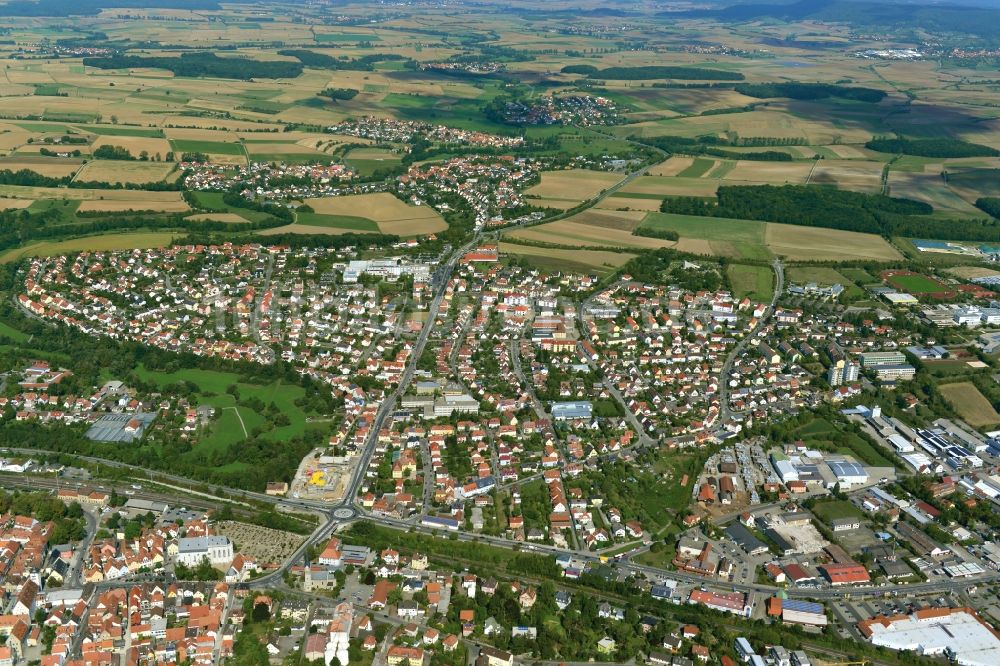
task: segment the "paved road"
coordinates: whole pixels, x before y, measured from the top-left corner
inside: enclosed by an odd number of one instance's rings
[[[719,396],[720,400],[720,424],[725,424],[729,422],[732,416],[729,397],[729,379],[734,361],[746,348],[750,341],[763,328],[773,315],[779,298],[783,290],[784,278],[784,267],[780,259],[775,259],[772,265],[776,275],[775,287],[771,302],[764,314],[758,321],[757,326],[740,340],[730,352],[724,363],[720,378]]]

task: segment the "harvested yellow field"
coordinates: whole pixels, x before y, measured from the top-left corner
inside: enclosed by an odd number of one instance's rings
[[[694,157],[688,157],[672,156],[663,162],[650,168],[647,173],[653,176],[662,176],[669,177],[676,176],[692,165],[694,161]]]
[[[528,195],[583,201],[596,197],[601,192],[623,180],[624,176],[617,173],[587,170],[583,169],[566,170],[541,172],[541,183],[525,191]]]
[[[178,201],[144,201],[134,200],[130,201],[98,200],[88,200],[81,203],[77,211],[82,212],[98,211],[107,212],[144,211],[169,212],[184,212],[190,210],[188,204],[182,200]]]
[[[511,238],[562,245],[593,247],[655,248],[674,246],[673,242],[664,240],[633,235],[632,231],[646,214],[638,212],[587,211],[570,218],[530,228],[515,230],[505,235]]]
[[[577,214],[569,218],[571,222],[606,228],[632,230],[636,228],[646,216],[645,212],[639,211],[601,211],[590,209]]]
[[[51,188],[30,186],[0,185],[0,197],[5,196],[26,199],[67,199],[87,201],[94,200],[117,201],[139,203],[159,203],[184,202],[180,192],[160,192],[133,190],[74,188]]]
[[[546,248],[509,243],[499,243],[499,250],[502,254],[537,257],[557,260],[556,265],[560,262],[569,262],[575,264],[583,264],[597,268],[607,268],[611,269],[620,267],[636,256],[629,253],[598,250],[590,250]]]
[[[172,149],[167,139],[142,137],[118,136],[99,136],[92,145],[93,150],[105,145],[118,146],[128,149],[133,157],[139,158],[144,150],[151,159],[155,159],[158,154],[162,160]]]
[[[4,198],[0,197],[0,210],[22,209],[31,205],[33,201],[29,199],[20,199]]]
[[[714,197],[721,181],[716,179],[683,177],[660,177],[647,175],[636,179],[626,185],[615,193],[627,194],[631,193],[642,194],[652,194],[668,196],[687,196]]]
[[[723,177],[727,183],[731,181],[753,183],[782,184],[805,184],[813,167],[813,162],[767,162],[747,160],[739,160],[733,168]]]
[[[580,204],[580,201],[573,199],[539,198],[540,199],[527,198],[532,205],[545,208],[545,207],[557,209],[565,211]]]
[[[596,209],[609,210],[621,210],[650,212],[660,210],[661,199],[622,197],[612,196],[604,199],[595,206]]]
[[[678,242],[672,245],[673,248],[680,251],[708,256],[731,256],[738,257],[740,253],[730,248],[723,248],[724,251],[720,251],[719,242],[715,241],[713,246],[713,241],[706,239],[701,239],[685,237],[681,237]]]
[[[436,210],[428,206],[410,206],[389,193],[368,194],[308,199],[304,202],[312,207],[318,214],[339,215],[362,217],[375,221],[383,233],[409,236],[439,232],[447,228],[447,224]]]
[[[846,145],[831,145],[825,147],[841,158],[846,159],[867,159],[868,157],[862,149],[856,146]]]
[[[175,168],[174,163],[166,162],[151,162],[96,160],[88,163],[82,168],[75,179],[82,182],[132,183],[141,184],[163,181]]]
[[[880,162],[856,160],[821,160],[816,163],[808,184],[832,184],[844,189],[865,192],[879,192],[881,188],[881,178],[884,165]]]
[[[791,225],[768,223],[765,229],[765,244],[772,253],[792,260],[809,261],[842,261],[847,257],[860,259],[893,260],[903,258],[887,241],[877,235],[848,231]]]
[[[319,154],[315,148],[296,142],[287,142],[275,141],[277,142],[255,143],[246,142],[244,145],[248,154],[252,156],[266,154]]]
[[[47,177],[61,178],[76,173],[80,168],[82,163],[81,159],[68,159],[44,157],[30,157],[18,155],[7,159],[0,160],[0,170],[6,170],[17,171],[26,169]]]
[[[978,278],[994,277],[1000,275],[1000,271],[988,268],[976,266],[956,266],[958,267],[949,268],[944,271],[961,279],[970,280]]]
[[[206,213],[202,214],[197,214],[185,217],[184,220],[199,221],[209,221],[229,223],[248,223],[247,219],[233,213]]]
[[[969,382],[954,383],[939,385],[939,390],[943,396],[966,422],[973,427],[981,427],[994,425],[1000,423],[1000,416],[990,402],[986,399],[975,385]]]

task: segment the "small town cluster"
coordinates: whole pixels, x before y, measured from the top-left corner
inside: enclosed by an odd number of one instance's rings
[[[214,508],[168,507],[168,488],[108,490],[85,484],[51,490],[67,509],[53,524],[51,508],[6,515],[7,535],[11,654],[55,664],[100,662],[106,655],[206,663],[241,650],[241,637],[253,636],[278,662],[292,650],[325,663],[504,663],[549,656],[562,635],[583,621],[576,646],[561,645],[559,655],[622,661],[641,655],[651,663],[811,664],[809,652],[757,635],[723,635],[703,622],[714,611],[796,629],[803,636],[835,635],[893,649],[912,649],[921,623],[934,620],[918,647],[973,666],[995,663],[1000,646],[987,621],[1000,560],[995,509],[1000,493],[1000,432],[981,432],[956,416],[927,419],[922,396],[900,390],[926,363],[977,363],[956,344],[905,325],[903,303],[876,319],[857,319],[839,304],[841,286],[780,285],[770,303],[732,295],[717,268],[672,258],[613,279],[526,267],[487,241],[432,254],[407,241],[394,249],[182,244],[168,249],[85,253],[28,261],[18,302],[26,316],[68,325],[86,334],[138,341],[162,350],[267,365],[285,363],[329,392],[341,414],[294,471],[276,474],[258,497],[285,511],[333,516],[307,537],[286,532],[240,532]],[[224,424],[210,396],[146,394],[113,379],[74,395],[64,390],[74,370],[31,360],[9,381],[3,399],[9,418],[87,424],[86,436],[97,443],[129,446],[172,431],[198,447]],[[65,471],[12,451],[1,471],[22,477],[66,479]],[[418,199],[423,176],[453,183],[460,197],[471,192],[440,167],[414,167],[406,184]],[[82,538],[61,545],[49,539],[58,526],[75,525]],[[494,552],[514,553],[507,576],[487,565]],[[502,179],[524,178],[532,164],[512,158]],[[898,595],[926,587],[934,598]],[[628,589],[627,605],[607,592]]]

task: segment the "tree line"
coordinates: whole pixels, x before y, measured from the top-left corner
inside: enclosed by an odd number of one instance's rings
[[[256,78],[295,78],[302,74],[303,66],[302,62],[276,61],[264,61],[247,58],[221,58],[214,53],[184,53],[177,57],[155,56],[136,56],[117,54],[111,56],[83,58],[83,65],[103,69],[120,69],[145,68],[166,69],[177,76],[190,77],[207,77],[249,80]]]
[[[913,200],[839,190],[824,186],[787,185],[783,186],[762,185],[758,186],[721,186],[717,192],[717,203],[700,198],[682,197],[665,200],[661,205],[661,212],[714,217],[744,219],[878,234],[884,236],[903,236],[936,239],[1000,241],[1000,222],[990,219],[945,220],[930,217],[934,209],[928,204]]]
[[[887,96],[885,92],[877,89],[861,87],[851,87],[832,84],[818,83],[788,82],[774,82],[772,83],[744,83],[734,86],[735,91],[747,96],[760,99],[784,97],[799,100],[817,100],[826,99],[831,97],[877,104]]]
[[[909,139],[902,138],[877,137],[869,141],[864,145],[869,149],[879,152],[911,155],[924,157],[945,158],[980,157],[1000,156],[1000,151],[988,146],[950,138]]]
[[[981,197],[976,200],[975,206],[995,218],[1000,218],[1000,198],[994,197]]]
[[[344,56],[338,58],[307,49],[284,49],[277,52],[281,55],[294,58],[303,66],[321,69],[363,71],[373,71],[376,63],[386,61],[403,60],[407,59],[398,54],[371,54],[355,58]]]
[[[793,155],[780,151],[769,151],[751,152],[726,150],[721,147],[741,147],[746,144],[741,144],[738,139],[734,141],[711,135],[705,135],[694,138],[670,135],[653,137],[633,137],[633,140],[656,147],[670,154],[701,155],[706,155],[731,159],[758,161],[794,161]],[[753,145],[766,145],[766,137],[755,137]]]

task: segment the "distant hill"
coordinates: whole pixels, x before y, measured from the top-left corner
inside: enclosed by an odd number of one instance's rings
[[[769,18],[788,21],[811,19],[844,22],[860,27],[884,30],[890,27],[919,28],[935,31],[955,32],[978,36],[986,42],[1000,43],[1000,10],[993,0],[961,0],[962,4],[945,2],[937,3],[897,1],[893,2],[873,2],[869,0],[801,0],[793,3],[758,3],[732,4],[716,9],[703,9],[678,12],[661,12],[658,16],[678,18],[713,18],[726,22],[742,22]]]
[[[219,9],[218,0],[13,0],[0,5],[0,15],[14,17],[56,17],[78,15],[96,15],[103,9],[111,8],[134,9],[147,9],[151,8],[170,9],[204,10]]]

